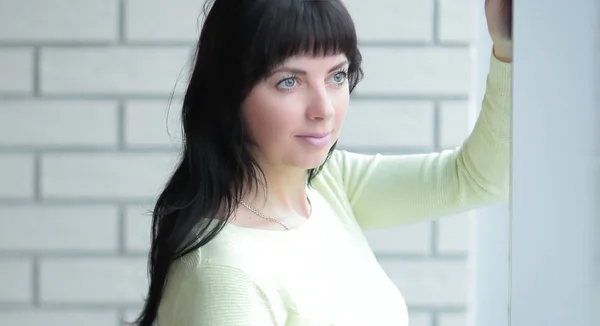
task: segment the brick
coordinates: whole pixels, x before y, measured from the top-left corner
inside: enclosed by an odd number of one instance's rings
[[[430,41],[433,34],[433,0],[413,2],[407,0],[397,1],[382,1],[375,6],[367,2],[356,0],[350,0],[345,3],[355,23],[360,40],[373,41]],[[143,41],[197,41],[204,16],[203,9],[204,1],[185,0],[179,1],[177,6],[170,5],[163,1],[155,0],[150,1],[136,0],[128,0],[126,10],[127,23],[126,28],[126,40]],[[157,20],[163,22],[168,20],[169,24],[156,24]],[[376,21],[371,17],[377,17]]]
[[[365,233],[372,249],[379,254],[393,254],[397,253],[420,254],[426,254],[430,253],[431,243],[431,222],[425,222],[421,223],[417,223],[405,226],[390,228],[371,230],[366,230]]]
[[[41,89],[43,94],[125,95],[137,94],[142,95],[164,95],[166,99],[173,91],[181,92],[187,82],[188,73],[191,69],[190,63],[193,56],[190,47],[104,47],[100,48],[46,48],[41,51]]]
[[[441,41],[458,42],[474,42],[477,31],[477,14],[480,14],[475,9],[475,4],[474,0],[439,0],[438,33]]]
[[[26,303],[31,301],[33,292],[31,280],[32,280],[32,261],[25,259],[1,258],[0,261],[0,303]],[[17,324],[12,324],[0,323],[0,325],[19,325]]]
[[[469,126],[469,103],[465,101],[449,101],[445,102],[442,102],[440,108],[440,145],[445,149],[454,148],[461,145],[468,136],[471,129]]]
[[[125,244],[127,252],[147,252],[150,246],[151,230],[152,215],[151,214],[153,206],[131,206],[127,208],[125,220]]]
[[[48,198],[111,199],[141,199],[145,200],[156,198],[175,166],[176,155],[167,153],[65,153],[63,154],[47,154],[42,157],[41,189],[43,197]]]
[[[22,101],[14,100],[7,100],[0,103],[3,108],[0,112],[0,146],[36,147],[41,146],[66,147],[71,146],[116,146],[118,133],[118,118],[117,103],[113,101],[78,101],[26,100]]]
[[[125,5],[126,23],[125,27],[126,33],[126,39],[129,41],[197,41],[204,16],[201,15],[205,0],[178,0],[176,5],[170,2],[162,0],[126,0]]]
[[[431,41],[433,34],[433,0],[412,1],[408,0],[392,0],[372,2],[361,0],[347,0],[343,2],[347,7],[355,23],[358,36],[361,41]]]
[[[471,232],[470,227],[471,225],[468,213],[456,215],[449,217],[445,217],[438,220],[438,239],[437,243],[438,247],[437,249],[439,253],[452,254],[464,254],[468,253],[470,246],[470,234]]]
[[[34,84],[33,79],[33,74],[34,70],[33,65],[33,50],[26,48],[4,48],[0,50],[0,77],[0,93],[28,94],[32,93]],[[4,2],[11,5],[14,2]],[[0,26],[0,30],[7,30],[2,28]],[[2,24],[2,19],[0,19],[0,24]],[[0,1],[0,8],[2,5]]]
[[[361,50],[363,55],[363,67],[365,74],[364,80],[356,87],[356,94],[369,95],[408,95],[412,96],[439,95],[457,95],[464,96],[469,93],[470,81],[470,57],[468,49],[455,47],[451,48],[435,47],[411,48],[391,47],[375,47],[363,46]]]
[[[412,326],[432,326],[433,324],[433,319],[430,314],[426,313],[418,312],[420,313],[416,313],[412,312],[409,308],[409,325]]]
[[[34,164],[33,155],[25,154],[0,154],[0,181],[0,198],[7,199],[29,199],[33,197],[34,193]]]
[[[140,304],[145,296],[147,284],[146,263],[146,258],[118,258],[68,258],[42,259],[40,266],[40,296],[43,304],[56,303],[120,304]]]
[[[41,252],[68,251],[86,252],[116,251],[118,242],[118,212],[115,207],[105,206],[34,206],[30,207],[12,206],[0,207],[0,250],[17,251],[24,251],[29,250]]]
[[[352,100],[346,118],[339,142],[340,146],[361,147],[366,147],[370,146],[379,147],[426,148],[433,148],[434,138],[434,110],[432,102],[422,101],[375,100]]]
[[[440,313],[438,318],[439,318],[438,326],[462,326],[467,325],[467,319],[465,314],[463,313]]]
[[[127,102],[125,110],[125,142],[128,147],[175,147],[180,145],[182,140],[181,131],[181,109],[182,101],[174,99],[170,104],[168,101],[157,100],[137,101]]]
[[[56,310],[28,309],[26,310],[4,311],[0,311],[0,325],[4,325],[8,326],[12,325],[25,326],[63,326],[67,325],[104,326],[118,326],[118,312],[115,310],[100,310],[96,309],[92,310],[83,309],[79,310],[65,309]]]
[[[467,270],[466,261],[444,260],[403,261],[399,260],[388,260],[384,259],[380,261],[383,268],[404,295],[408,305],[412,305],[432,307],[441,306],[465,306],[467,299]]]
[[[41,41],[45,42],[54,41],[108,41],[118,39],[118,15],[119,5],[117,0],[107,1],[83,0],[46,0],[42,1],[32,0],[22,0],[18,1],[0,1],[0,41]]]

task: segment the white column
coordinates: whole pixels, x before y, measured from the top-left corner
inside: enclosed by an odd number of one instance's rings
[[[597,184],[600,179],[592,163],[598,135],[599,86],[597,82],[600,64],[597,40],[600,36],[599,19],[600,2],[596,0],[563,1],[553,0],[514,1],[515,40],[514,49],[514,91],[512,179],[513,187],[511,206],[511,279],[512,287],[510,320],[512,326],[559,326],[570,325],[585,326],[600,325],[599,320],[592,320],[591,296],[597,295],[599,273],[594,274],[592,263],[597,253],[597,240],[600,236],[598,225],[599,212],[594,202],[600,200]]]
[[[509,214],[508,203],[471,212],[471,250],[469,258],[470,288],[468,319],[468,326],[507,326],[508,322],[509,256]],[[472,48],[472,83],[470,105],[470,125],[473,127],[479,113],[485,90],[492,47],[492,43],[488,33],[483,0],[476,0],[475,10],[476,22],[476,40]]]

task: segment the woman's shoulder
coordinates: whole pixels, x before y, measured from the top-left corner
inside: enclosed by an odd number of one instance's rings
[[[344,192],[355,183],[359,183],[366,173],[373,167],[373,163],[378,156],[353,152],[342,149],[335,149],[315,179],[316,183],[321,190],[327,192],[335,192],[335,195],[341,195],[340,190]]]
[[[238,264],[232,263],[232,259],[222,259],[211,254],[211,250],[205,246],[194,250],[175,260],[170,267],[168,280],[171,282],[180,284],[185,283],[192,284],[218,281],[225,282],[233,276],[237,277],[244,276],[248,276],[244,268]]]
[[[161,301],[158,316],[160,324],[173,324],[177,321],[181,324],[203,324],[215,325],[230,317],[233,310],[223,309],[227,305],[235,304],[245,300],[246,303],[253,304],[264,301],[264,292],[256,280],[241,269],[237,267],[212,262],[205,254],[203,248],[199,248],[175,260],[171,266],[163,297]],[[239,310],[236,317],[245,318],[253,317],[256,311],[245,311]],[[233,305],[235,306],[227,306],[233,309],[241,307]]]
[[[200,247],[188,253],[183,256],[178,258],[173,261],[170,267],[169,274],[169,279],[182,279],[187,278],[191,275],[196,274],[201,264],[202,258],[202,251]]]
[[[328,160],[323,167],[323,171],[339,179],[344,178],[368,168],[374,162],[381,156],[378,154],[369,154],[350,151],[343,149],[335,149]]]
[[[239,234],[230,234],[227,232],[223,231],[217,237],[201,247],[190,252],[173,261],[170,272],[175,277],[181,279],[192,277],[205,277],[211,273],[225,274],[238,274],[242,273],[249,274],[255,269],[256,262],[251,252],[257,249],[253,246],[243,239],[237,239],[240,241],[234,241],[234,237]]]

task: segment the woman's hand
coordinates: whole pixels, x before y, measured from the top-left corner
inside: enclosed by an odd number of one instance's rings
[[[512,0],[485,0],[485,13],[489,32],[494,45],[493,51],[495,56],[500,60],[506,62],[512,62],[513,47],[512,32],[513,28],[512,17]]]

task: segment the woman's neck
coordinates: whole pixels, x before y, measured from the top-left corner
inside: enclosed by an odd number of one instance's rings
[[[292,214],[307,217],[310,215],[311,208],[306,198],[306,171],[298,170],[291,171],[287,169],[276,170],[263,168],[265,178],[257,186],[253,185],[249,188],[244,200],[266,215],[283,216]]]

